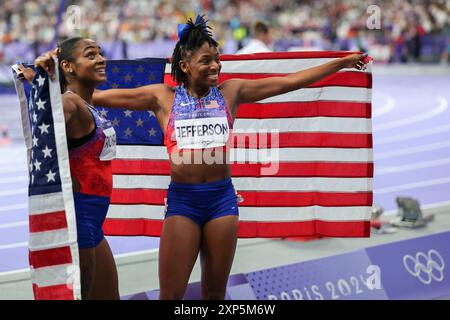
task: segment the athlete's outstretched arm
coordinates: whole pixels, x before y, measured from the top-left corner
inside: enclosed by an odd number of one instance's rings
[[[162,96],[171,90],[167,85],[161,84],[153,84],[136,88],[124,89],[95,90],[93,96],[93,101],[94,105],[112,108],[125,108],[133,110],[150,110],[156,112],[162,105],[161,101]]]
[[[366,56],[362,54],[352,54],[345,57],[336,59],[322,65],[294,73],[281,77],[273,77],[254,80],[230,79],[222,84],[224,92],[235,92],[235,94],[230,93],[230,96],[235,97],[235,106],[241,103],[247,103],[259,101],[270,97],[306,87],[344,68],[351,68],[364,69],[366,65],[362,61]]]

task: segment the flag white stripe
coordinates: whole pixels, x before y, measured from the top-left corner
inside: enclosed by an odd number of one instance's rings
[[[289,73],[296,72],[318,66],[338,58],[306,58],[304,59],[273,59],[251,60],[245,60],[221,61],[222,66],[221,73],[253,73],[257,74],[262,73]],[[340,72],[350,71],[359,72],[370,72],[370,70],[362,71],[355,69],[344,68]],[[171,64],[166,64],[165,73],[171,73]]]
[[[63,197],[61,191],[56,193],[30,196],[29,199],[29,214],[32,215],[44,214],[52,212],[65,211],[65,205]]]
[[[289,221],[308,221],[316,219],[326,221],[358,221],[370,219],[372,208],[369,206],[345,207],[331,207],[310,206],[306,207],[239,207],[239,221],[246,221],[276,222]],[[148,205],[110,205],[107,218],[114,219],[137,219],[164,220],[164,206]]]
[[[68,232],[67,228],[63,229],[53,230],[52,231],[36,232],[30,233],[30,237],[29,241],[30,251],[49,249],[57,248],[67,246],[69,245]]]
[[[72,264],[63,264],[65,265],[49,266],[36,269],[32,268],[30,269],[33,281],[37,286],[44,287],[48,286],[59,285],[67,283],[69,284],[68,280],[72,280],[69,277],[70,270],[74,267]]]
[[[233,184],[236,189],[240,191],[310,191],[333,192],[366,192],[372,190],[372,178],[314,178],[310,177],[304,178],[269,178],[233,178]],[[170,176],[150,175],[113,175],[113,184],[114,188],[125,189],[133,189],[137,188],[152,189],[167,189],[170,182]]]
[[[341,162],[373,162],[373,156],[372,149],[368,148],[286,148],[256,149],[232,148],[230,151],[230,161],[238,163],[248,161],[266,163],[279,161],[284,162],[295,161],[299,162],[304,161],[318,161]],[[141,159],[156,160],[168,160],[167,148],[163,146],[130,146],[122,145],[117,148],[116,159],[133,159],[137,160]]]
[[[48,76],[50,97],[52,108],[52,115],[54,123],[54,127],[56,147],[57,158],[61,183],[61,191],[67,224],[67,229],[63,229],[65,233],[64,236],[58,234],[59,237],[49,238],[44,238],[53,248],[57,242],[64,240],[64,246],[70,245],[70,248],[73,267],[79,267],[79,255],[77,239],[77,227],[72,185],[72,180],[70,172],[69,154],[68,149],[66,135],[66,126],[62,101],[62,97],[60,92],[59,71],[56,69],[56,76],[53,80]],[[80,276],[79,273],[74,276],[67,276],[62,283],[70,283],[73,287],[73,293],[74,299],[81,299],[81,293]],[[56,66],[58,63],[58,59],[54,58]]]
[[[268,98],[258,102],[265,103],[295,102],[310,101],[346,101],[370,103],[371,101],[371,89],[363,88],[329,86],[331,87],[309,88],[304,88]]]
[[[328,132],[351,133],[371,133],[371,120],[363,118],[349,118],[327,117],[315,117],[311,118],[285,118],[263,119],[236,119],[234,125],[234,129],[240,130],[244,132],[256,132],[264,130],[276,130],[281,133],[282,132]]]

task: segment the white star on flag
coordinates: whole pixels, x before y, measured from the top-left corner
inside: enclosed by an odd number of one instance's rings
[[[33,122],[37,122],[37,115],[34,111],[32,116],[33,118]]]
[[[118,117],[115,117],[112,121],[112,125],[115,126],[119,126],[120,122],[121,121],[116,118]]]
[[[131,74],[127,74],[124,79],[125,82],[130,82],[132,79],[132,75]]]
[[[156,136],[156,131],[152,126],[151,130],[148,130],[148,131],[151,137],[152,136]]]
[[[155,113],[152,111],[148,111],[148,112],[150,116],[151,117],[155,117]]]
[[[137,127],[142,127],[144,122],[140,117],[136,122]]]
[[[44,153],[44,158],[48,157],[47,156],[51,158],[51,156],[52,158],[51,153],[53,149],[48,148],[48,146],[45,146],[45,149],[41,151]]]
[[[47,182],[53,181],[56,182],[55,179],[55,177],[56,173],[53,173],[50,168],[50,171],[46,174],[47,178]]]
[[[38,126],[38,127],[41,131],[41,136],[45,131],[45,133],[49,133],[48,130],[48,129],[50,126],[51,125],[47,125],[44,123],[43,122],[41,126]]]
[[[32,142],[33,146],[38,146],[38,139],[34,136],[33,135]]]
[[[35,169],[35,170],[40,171],[40,167],[42,163],[40,162],[36,159],[34,163]]]
[[[125,117],[131,117],[131,115],[133,111],[129,110],[126,110],[124,111]]]
[[[35,80],[37,80],[38,84],[40,87],[44,84],[45,80],[45,78],[43,78],[40,74],[39,77]]]
[[[104,109],[102,110],[100,110],[99,113],[101,116],[106,118],[108,113],[108,111]]]
[[[129,128],[128,128],[123,132],[125,132],[125,136],[131,136],[132,134],[132,130]]]
[[[44,104],[45,106],[46,101],[42,101],[40,98],[36,103],[37,107],[38,105],[38,110],[45,110]]]

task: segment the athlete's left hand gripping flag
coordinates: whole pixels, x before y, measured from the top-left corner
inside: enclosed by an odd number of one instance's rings
[[[28,201],[29,213],[29,258],[34,297],[38,300],[68,299],[67,300],[81,299],[81,293],[76,223],[64,117],[59,80],[58,68],[55,68],[56,75],[53,81],[42,68],[38,68],[31,84],[21,82],[14,73],[15,83],[20,102],[23,131],[27,150],[29,173]]]

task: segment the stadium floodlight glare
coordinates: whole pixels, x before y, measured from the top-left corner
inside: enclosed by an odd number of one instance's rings
[[[423,227],[427,225],[427,222],[431,220],[430,217],[428,219],[424,219],[420,206],[419,201],[410,197],[397,197],[396,200],[398,207],[398,211],[397,215],[391,222],[392,225],[399,227],[414,228]]]

